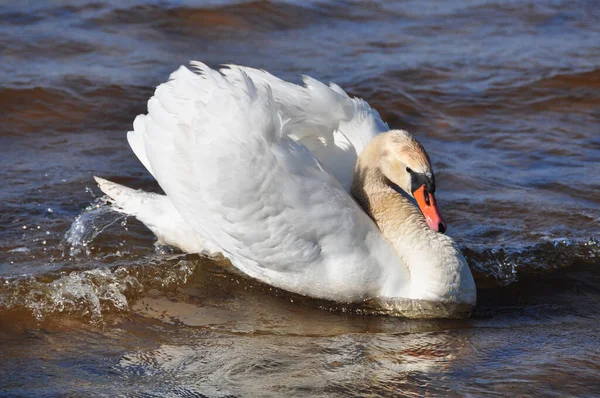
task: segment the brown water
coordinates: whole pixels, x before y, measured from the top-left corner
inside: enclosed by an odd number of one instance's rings
[[[200,5],[185,1],[77,1],[2,2],[0,9],[0,395],[5,396],[420,396],[600,396],[600,247],[596,239],[600,231],[600,10],[596,1],[507,2],[486,0],[435,2],[252,2],[212,1]],[[409,129],[421,140],[432,157],[439,187],[438,200],[453,236],[463,248],[478,282],[480,302],[469,320],[414,320],[365,314],[363,310],[341,303],[317,302],[275,290],[244,277],[222,261],[172,253],[168,248],[155,248],[153,235],[134,219],[124,219],[104,205],[91,177],[97,175],[134,187],[155,191],[159,188],[128,148],[124,135],[158,83],[191,58],[211,64],[236,63],[261,68],[298,83],[301,73],[335,83],[370,102],[392,127]]]

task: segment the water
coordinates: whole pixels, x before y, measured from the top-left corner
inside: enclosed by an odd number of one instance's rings
[[[106,1],[82,1],[3,2],[0,6],[0,182],[0,395],[16,396],[398,396],[600,396],[600,247],[598,243],[600,214],[600,10],[594,1],[503,2],[487,0],[436,2],[266,2]],[[453,237],[460,243],[477,280],[480,301],[469,320],[413,320],[377,315],[348,304],[309,300],[264,286],[240,274],[223,260],[180,254],[154,244],[153,235],[133,218],[126,219],[105,206],[91,176],[97,175],[137,188],[159,192],[159,188],[128,148],[124,135],[158,83],[191,58],[212,65],[235,63],[263,68],[283,78],[299,82],[301,73],[336,84],[369,101],[392,127],[413,131],[431,154],[438,183],[438,201]]]

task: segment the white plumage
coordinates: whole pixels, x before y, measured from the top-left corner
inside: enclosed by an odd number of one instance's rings
[[[136,155],[161,186],[166,196],[135,191],[98,178],[99,185],[123,211],[139,218],[163,241],[188,252],[222,252],[240,270],[264,282],[297,293],[328,299],[350,301],[379,296],[430,299],[438,299],[425,291],[421,296],[411,283],[411,272],[389,241],[349,194],[352,177],[358,154],[378,134],[389,129],[377,113],[362,100],[351,98],[337,85],[328,86],[308,77],[304,78],[305,87],[285,82],[263,71],[232,65],[218,72],[199,62],[192,62],[198,74],[182,66],[171,75],[169,81],[160,85],[148,103],[148,114],[138,116],[127,138]],[[439,300],[464,301],[458,293]]]

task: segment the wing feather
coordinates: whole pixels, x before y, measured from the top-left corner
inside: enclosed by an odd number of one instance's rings
[[[304,86],[293,84],[282,80],[263,70],[233,65],[229,65],[220,71],[231,81],[237,81],[240,70],[260,86],[269,87],[272,91],[275,106],[287,123],[283,132],[294,140],[303,144],[310,150],[328,172],[335,176],[345,189],[349,192],[354,168],[359,154],[367,143],[376,135],[389,129],[386,123],[382,121],[378,113],[363,100],[349,97],[340,87],[334,84],[326,85],[308,76],[303,76]]]
[[[149,168],[177,210],[191,228],[223,251],[237,267],[250,275],[281,288],[321,297],[344,299],[355,298],[355,293],[376,295],[382,276],[366,265],[398,261],[392,247],[383,238],[375,225],[349,195],[337,179],[327,172],[309,149],[283,132],[287,127],[276,98],[278,90],[283,90],[257,78],[257,84],[247,71],[242,69],[223,75],[200,63],[193,63],[199,74],[182,67],[172,74],[169,81],[159,86],[148,104],[148,115],[133,126],[136,139],[141,139]],[[335,91],[310,81],[309,86]]]

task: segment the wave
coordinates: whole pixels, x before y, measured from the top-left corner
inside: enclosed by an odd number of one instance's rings
[[[476,280],[479,289],[506,286],[522,279],[541,274],[546,274],[581,263],[597,263],[600,259],[600,243],[595,239],[590,237],[590,240],[581,242],[566,239],[541,243],[523,248],[497,248],[483,249],[478,251],[467,248],[462,249]]]
[[[130,313],[132,303],[149,295],[174,295],[179,300],[190,300],[186,295],[178,296],[179,289],[185,289],[202,281],[204,288],[213,289],[212,284],[219,284],[218,288],[235,291],[242,285],[245,291],[259,292],[325,310],[364,314],[384,314],[411,316],[433,311],[441,315],[454,309],[443,308],[427,303],[388,303],[384,310],[374,308],[372,299],[361,303],[335,303],[309,299],[272,288],[249,278],[229,266],[228,261],[187,254],[176,254],[167,248],[158,247],[156,254],[137,257],[105,254],[109,259],[104,263],[90,260],[90,247],[95,238],[109,226],[125,219],[100,199],[76,218],[62,243],[64,267],[59,270],[38,275],[14,276],[0,278],[0,313],[25,312],[39,321],[63,314],[100,324],[109,315]],[[538,284],[533,290],[545,294],[554,287],[542,284],[544,277],[566,269],[574,271],[564,279],[576,279],[581,277],[578,266],[591,265],[592,274],[600,263],[600,243],[593,238],[587,241],[562,240],[541,243],[523,248],[491,248],[473,249],[466,247],[462,249],[473,272],[481,297],[479,308],[485,307],[505,296],[511,287],[536,279]],[[590,279],[594,289],[600,290],[600,282]],[[590,267],[580,272],[591,272]],[[74,259],[83,261],[68,261]]]
[[[87,130],[102,131],[106,130],[127,131],[135,115],[145,111],[145,100],[150,96],[151,88],[128,85],[106,85],[87,77],[65,76],[57,81],[50,82],[48,86],[17,86],[0,88],[0,108],[4,110],[5,116],[3,123],[4,128],[0,136],[20,136],[43,133],[54,135],[64,132],[77,133]]]
[[[103,317],[110,313],[128,311],[131,301],[154,289],[164,293],[175,287],[185,285],[189,278],[195,271],[199,263],[186,256],[163,255],[134,261],[128,260],[119,262],[124,263],[110,267],[87,270],[65,270],[58,272],[34,276],[4,277],[0,286],[0,312],[25,310],[37,319],[41,320],[51,315],[65,313],[88,320],[94,323],[102,321]]]
[[[184,5],[169,6],[165,5],[137,5],[127,8],[117,8],[108,10],[101,15],[88,20],[89,23],[106,28],[118,25],[138,25],[171,36],[187,36],[191,34],[206,38],[227,40],[232,37],[237,37],[253,33],[266,33],[294,29],[298,29],[336,19],[361,20],[384,17],[386,14],[371,7],[360,7],[361,3],[352,3],[344,2],[333,5],[307,2],[301,5],[283,2],[251,1],[218,6],[195,7]],[[359,7],[363,12],[356,12]]]

